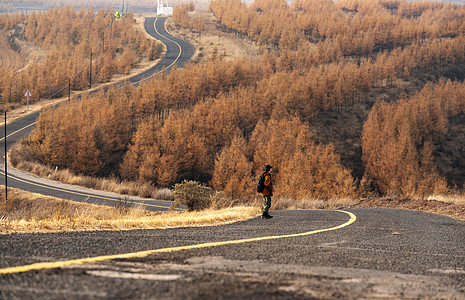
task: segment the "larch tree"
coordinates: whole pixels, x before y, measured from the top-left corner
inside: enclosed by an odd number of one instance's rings
[[[124,50],[118,63],[118,68],[119,72],[127,74],[129,74],[132,64],[134,64],[136,60],[136,57],[134,53],[130,47],[126,47]]]
[[[220,152],[215,161],[215,166],[211,183],[214,188],[222,191],[227,195],[235,199],[250,199],[255,193],[253,188],[254,182],[252,178],[252,162],[249,161],[246,156],[247,146],[246,142],[241,136],[235,136],[232,140],[230,145],[226,147]]]

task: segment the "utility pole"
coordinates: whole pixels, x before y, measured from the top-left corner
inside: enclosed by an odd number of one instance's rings
[[[4,127],[4,145],[5,157],[4,155],[5,161],[4,159],[5,167],[5,204],[6,206],[8,202],[7,199],[7,193],[8,189],[7,178],[7,140],[7,112],[5,107],[5,115],[4,122],[5,120]]]
[[[89,78],[89,89],[93,88],[92,87],[92,51],[91,49],[90,56],[90,63]]]

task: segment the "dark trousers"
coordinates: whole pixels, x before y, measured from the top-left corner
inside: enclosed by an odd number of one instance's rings
[[[268,213],[268,211],[271,205],[271,196],[263,196],[264,202],[263,214],[264,213]]]

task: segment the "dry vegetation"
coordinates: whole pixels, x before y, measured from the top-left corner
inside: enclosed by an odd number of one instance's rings
[[[364,126],[362,139],[363,159],[366,169],[366,174],[383,194],[399,194],[408,197],[419,197],[423,198],[433,195],[447,195],[451,189],[459,192],[465,181],[463,150],[465,146],[465,84],[456,82],[429,84],[419,93],[409,99],[401,99],[394,103],[378,102],[373,108]]]
[[[32,66],[33,63],[43,62],[46,57],[47,51],[42,48],[37,46],[32,42],[25,40],[16,34],[16,30],[12,30],[7,33],[3,32],[10,37],[10,42],[13,41],[16,51],[27,63],[23,68],[17,67],[13,69],[17,72],[28,71],[28,67]],[[128,77],[136,75],[143,72],[157,64],[161,58],[152,61],[146,57],[142,57],[137,63],[133,64],[128,74],[114,74],[108,82],[104,83],[93,82],[93,88],[81,91],[76,91],[72,90],[70,95],[71,99],[81,97],[83,93],[97,90],[109,85],[126,80]],[[27,114],[25,104],[22,100],[21,102],[10,102],[3,106],[8,110],[8,118],[7,122],[9,123]],[[68,99],[68,95],[64,97],[51,99],[45,98],[37,99],[41,101],[35,101],[31,100],[29,104],[29,112],[39,111],[45,108],[55,105]],[[145,35],[149,39],[153,40],[153,38],[146,33],[144,27],[144,17],[138,16],[134,18],[135,21],[134,26],[135,30]],[[166,48],[162,43],[162,51],[159,57],[163,57]],[[18,26],[23,29],[24,24],[20,23]]]
[[[200,212],[149,212],[140,207],[127,205],[123,199],[120,205],[110,207],[74,202],[26,192],[14,189],[8,189],[8,204],[4,200],[4,191],[0,191],[0,234],[15,233],[41,232],[73,231],[150,229],[189,226],[203,226],[218,225],[247,219],[258,215],[260,209],[249,207],[236,207],[219,210],[208,209]]]
[[[110,81],[115,74],[129,74],[131,67],[145,59],[156,60],[161,54],[163,48],[160,42],[147,38],[142,32],[134,29],[134,17],[132,13],[125,15],[119,20],[114,20],[113,12],[109,10],[100,10],[94,13],[92,9],[87,10],[83,9],[79,11],[69,6],[40,13],[7,15],[0,15],[0,27],[8,31],[14,41],[26,40],[45,50],[46,54],[44,59],[34,61],[31,66],[21,71],[0,69],[0,96],[3,103],[18,103],[24,100],[24,90],[29,89],[32,95],[30,101],[34,102],[42,98],[58,98],[68,93],[68,81],[71,80],[71,90],[83,90],[92,85]],[[90,57],[92,57],[92,80],[90,76]]]
[[[330,208],[353,203],[354,199],[385,195],[426,199],[431,196],[461,199],[463,194],[465,162],[462,157],[465,129],[464,125],[465,7],[434,2],[412,2],[397,0],[316,1],[298,0],[289,5],[284,1],[257,0],[248,6],[240,1],[210,1],[209,13],[197,13],[191,4],[176,6],[171,29],[197,45],[197,63],[180,70],[176,69],[139,87],[124,86],[120,90],[83,98],[81,102],[43,112],[37,122],[37,129],[18,153],[26,153],[29,159],[52,167],[67,168],[76,173],[140,182],[159,187],[170,187],[186,179],[204,182],[239,202],[255,203],[254,181],[265,164],[273,164],[276,192],[274,208]],[[242,56],[232,44],[238,44],[252,54]]]
[[[34,160],[52,167],[67,168],[76,173],[138,181],[162,187],[170,187],[185,179],[201,181],[235,199],[252,202],[255,178],[266,163],[274,165],[277,198],[294,199],[298,207],[305,207],[310,198],[330,202],[336,199],[355,199],[366,195],[387,194],[424,198],[434,194],[462,194],[465,164],[458,154],[462,146],[463,86],[465,58],[465,11],[463,7],[431,2],[411,2],[392,0],[366,1],[294,1],[290,6],[284,1],[256,1],[249,6],[240,2],[215,0],[210,3],[210,11],[219,22],[211,22],[212,15],[195,13],[191,4],[178,6],[173,17],[177,27],[189,28],[201,38],[224,30],[226,36],[258,44],[263,53],[259,59],[247,57],[228,60],[218,48],[187,68],[172,71],[137,88],[126,86],[119,90],[84,98],[81,102],[43,112],[37,122],[37,129],[28,139],[25,152]],[[455,153],[453,162],[446,159],[450,152]],[[448,93],[457,94],[454,99],[443,97]],[[380,139],[387,136],[389,147]]]
[[[41,177],[57,181],[68,184],[81,186],[94,189],[117,193],[123,195],[128,195],[137,196],[145,198],[150,198],[168,200],[172,200],[172,197],[161,189],[156,188],[152,185],[147,183],[131,181],[122,181],[115,178],[103,178],[81,175],[77,175],[67,169],[52,168],[49,166],[29,161],[23,159],[23,157],[29,155],[28,153],[20,152],[26,149],[24,146],[25,140],[23,140],[13,146],[9,153],[10,160],[9,163],[14,167]]]
[[[230,61],[246,57],[251,60],[257,60],[261,57],[261,53],[257,45],[232,33],[220,30],[221,27],[217,20],[211,12],[190,11],[188,14],[190,19],[194,24],[195,29],[185,28],[176,24],[173,18],[167,19],[167,27],[171,33],[180,38],[188,41],[195,46],[196,51],[194,57],[191,59],[192,63],[204,62],[215,56],[219,56],[224,60]]]

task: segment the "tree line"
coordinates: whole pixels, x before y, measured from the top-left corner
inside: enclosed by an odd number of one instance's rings
[[[364,126],[362,138],[363,158],[367,175],[378,190],[385,194],[397,193],[408,196],[426,196],[444,194],[451,188],[461,190],[465,181],[463,151],[465,144],[463,137],[465,130],[465,84],[449,81],[436,84],[428,84],[421,92],[409,99],[401,99],[394,103],[378,102],[373,108]]]
[[[91,79],[93,84],[109,81],[113,75],[120,73],[128,73],[132,65],[140,61],[144,57],[153,60],[158,58],[162,50],[160,42],[148,39],[140,32],[134,29],[134,19],[133,14],[129,13],[117,21],[114,17],[114,13],[109,10],[100,10],[95,13],[91,7],[87,11],[82,7],[79,11],[71,7],[64,7],[37,13],[27,14],[4,15],[0,16],[0,27],[6,30],[12,30],[16,24],[16,30],[19,36],[33,43],[46,51],[46,56],[41,60],[35,60],[31,66],[22,71],[12,70],[8,72],[0,70],[0,95],[3,102],[20,102],[27,88],[33,95],[31,100],[37,100],[41,98],[60,97],[67,93],[69,81],[73,90],[80,90],[89,87]],[[92,58],[92,64],[88,61]]]
[[[226,28],[262,44],[263,56],[259,61],[243,59],[230,62],[217,58],[165,74],[138,87],[125,86],[120,90],[87,97],[78,102],[42,113],[37,122],[37,129],[28,140],[31,156],[43,163],[72,169],[76,172],[98,176],[108,176],[141,181],[168,187],[185,179],[203,181],[235,198],[252,199],[255,179],[266,163],[274,166],[277,195],[298,200],[354,197],[368,189],[373,192],[424,197],[463,188],[465,163],[460,159],[463,131],[464,75],[460,70],[465,65],[464,28],[464,7],[428,2],[422,3],[398,1],[295,1],[289,7],[285,1],[256,1],[250,5],[214,0],[209,6]],[[372,111],[361,122],[366,124],[360,129],[362,157],[357,163],[363,165],[364,175],[356,178],[341,158],[346,141],[321,142],[331,123],[321,130],[311,125],[326,112],[344,115],[359,104]],[[375,101],[393,89],[399,90],[406,84],[414,90],[397,98]],[[367,42],[367,46],[345,44],[343,37],[347,34],[356,41],[366,35],[380,40]],[[456,81],[436,81],[448,75]],[[285,39],[296,35],[296,43]],[[449,153],[454,153],[454,161],[450,160]],[[384,29],[384,38],[378,37]]]

